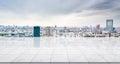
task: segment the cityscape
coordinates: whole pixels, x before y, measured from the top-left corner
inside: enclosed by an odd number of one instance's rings
[[[0,64],[120,64],[120,0],[0,0]]]
[[[59,27],[55,25],[56,26],[49,26],[45,27],[39,26],[14,26],[16,25],[11,26],[7,26],[1,25],[0,28],[0,36],[3,37],[119,37],[120,35],[120,27],[116,27],[112,26],[114,25],[114,23],[113,19],[109,19],[107,20],[106,21],[106,27],[101,27],[100,24],[99,24],[95,26],[91,26],[75,27]]]

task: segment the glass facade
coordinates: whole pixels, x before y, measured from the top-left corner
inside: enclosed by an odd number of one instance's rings
[[[110,19],[106,21],[106,27],[107,31],[112,32],[113,32],[113,19]]]
[[[38,26],[34,26],[34,37],[40,37],[40,27]]]

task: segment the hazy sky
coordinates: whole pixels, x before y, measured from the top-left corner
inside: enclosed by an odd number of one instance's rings
[[[0,0],[0,25],[29,25],[31,26],[35,25],[46,26],[52,26],[56,25],[61,26],[84,26],[88,25],[88,26],[92,25],[94,26],[98,24],[101,24],[101,26],[105,26],[106,24],[106,19],[114,19],[114,26],[120,26],[120,0]]]

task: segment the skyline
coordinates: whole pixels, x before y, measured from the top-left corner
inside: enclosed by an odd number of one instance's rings
[[[75,26],[79,27],[86,26],[90,26],[90,25],[94,26],[98,24],[99,24],[103,27],[107,26],[106,25],[106,20],[109,19],[113,19],[114,21],[114,27],[120,27],[120,18],[119,20],[120,12],[120,1],[118,0],[99,0],[101,1],[95,0],[51,0],[53,1],[47,0],[0,0],[0,24],[5,25],[17,25],[21,26],[26,25],[35,26],[33,25],[48,26],[55,26],[53,25],[62,26]]]

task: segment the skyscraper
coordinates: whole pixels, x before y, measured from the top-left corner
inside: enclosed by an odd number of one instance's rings
[[[109,32],[113,32],[113,19],[108,19],[106,22],[106,30]]]
[[[48,27],[45,28],[45,35],[48,36],[53,36],[53,32],[52,28],[48,26]]]
[[[40,26],[34,26],[34,37],[40,37]]]
[[[99,24],[97,25],[96,26],[96,33],[100,33],[100,24]]]

